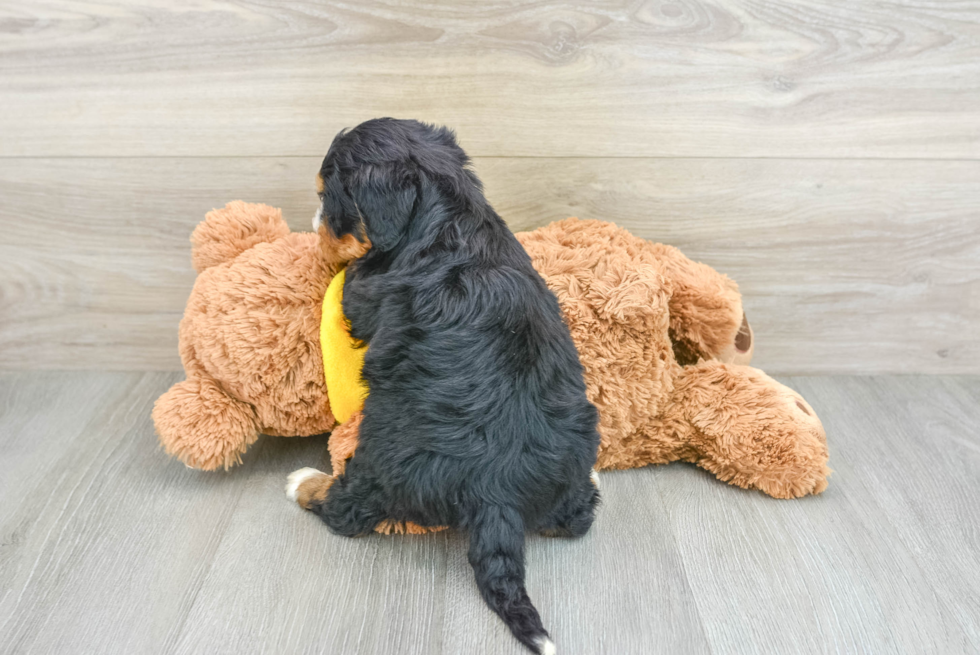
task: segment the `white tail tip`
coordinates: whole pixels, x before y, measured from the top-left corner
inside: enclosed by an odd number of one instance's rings
[[[549,638],[545,637],[540,641],[538,643],[539,650],[542,655],[556,655],[556,648],[554,643]]]

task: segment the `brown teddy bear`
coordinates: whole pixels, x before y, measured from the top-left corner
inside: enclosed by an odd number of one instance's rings
[[[736,284],[707,266],[688,260],[676,248],[648,242],[601,221],[569,219],[517,235],[560,302],[584,367],[589,399],[599,408],[601,441],[596,469],[630,468],[681,460],[695,463],[727,482],[783,499],[824,491],[828,474],[826,437],[818,417],[800,395],[747,365],[754,345]],[[209,213],[192,235],[192,261],[199,274],[180,325],[180,352],[187,377],[159,398],[153,410],[154,423],[166,451],[192,467],[209,470],[234,466],[260,433],[279,436],[304,436],[333,431],[329,445],[336,473],[355,448],[358,416],[338,427],[327,395],[319,331],[324,295],[332,278],[351,260],[363,254],[365,247],[353,239],[338,241],[321,225],[318,233],[291,233],[276,208],[234,201]],[[309,479],[298,500],[324,492],[330,480]],[[380,531],[403,531],[404,527],[388,525]]]

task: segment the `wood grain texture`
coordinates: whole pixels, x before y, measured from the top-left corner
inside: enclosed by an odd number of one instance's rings
[[[24,407],[40,417],[31,433],[23,435],[37,452],[46,454],[52,464],[19,472],[29,493],[4,496],[15,508],[2,525],[0,576],[0,653],[88,652],[95,653],[153,652],[181,622],[212,557],[242,487],[221,476],[204,476],[179,466],[171,466],[154,441],[149,412],[155,398],[179,377],[172,373],[117,374],[102,394],[92,395],[102,374],[68,374],[82,384],[67,390],[68,397],[59,403],[45,404],[42,394],[23,399]],[[98,409],[67,444],[59,443],[59,422],[68,419],[57,411],[75,398],[84,398]],[[32,383],[23,374],[2,376],[0,385],[9,389]]]
[[[466,538],[460,534],[349,539],[333,536],[315,517],[286,500],[282,489],[287,472],[302,465],[327,466],[326,438],[261,438],[240,468],[226,474],[201,474],[168,459],[156,445],[148,410],[154,399],[180,376],[170,373],[22,373],[0,373],[0,447],[16,457],[0,457],[3,509],[0,515],[0,652],[24,654],[63,652],[122,653],[486,653],[516,655],[524,652],[480,600],[466,558]],[[782,378],[805,396],[826,424],[834,474],[825,494],[786,502],[724,485],[700,469],[681,464],[602,474],[603,505],[593,530],[581,540],[528,538],[528,587],[562,653],[845,653],[976,652],[980,647],[980,513],[975,500],[980,492],[980,376],[837,377]]]
[[[667,466],[657,479],[713,653],[860,652],[889,653],[930,652],[973,652],[980,648],[980,551],[975,528],[979,518],[975,500],[980,487],[980,440],[974,427],[978,414],[976,378],[823,378],[791,378],[783,381],[802,393],[825,422],[834,474],[825,494],[787,503],[717,485],[703,472],[704,485],[691,485],[692,470]]]
[[[613,221],[648,239],[672,244],[739,281],[757,338],[755,365],[774,373],[851,372],[980,372],[980,162],[966,161],[884,161],[652,159],[566,159],[478,158],[474,166],[485,182],[489,199],[514,230],[529,229],[572,215]],[[177,326],[194,279],[188,236],[207,210],[238,198],[280,206],[293,229],[306,230],[316,203],[312,180],[319,158],[234,158],[66,159],[0,159],[0,223],[5,227],[0,247],[0,369],[179,369]]]
[[[67,0],[5,2],[0,10],[0,151],[5,156],[320,155],[338,129],[380,115],[420,118],[456,126],[470,154],[485,156],[643,156],[976,158],[980,153],[980,9],[975,2],[930,0],[888,2],[677,0],[525,3],[512,0],[453,3],[328,2],[148,1],[83,4]]]
[[[423,655],[440,651],[447,546],[445,536],[406,538],[375,535],[357,539],[337,538],[318,518],[284,497],[285,475],[298,468],[311,465],[330,470],[325,438],[289,439],[265,438],[263,451],[243,481],[236,471],[230,475],[245,486],[213,562],[171,652],[180,654],[213,653],[402,653]]]
[[[28,502],[37,491],[48,471],[57,467],[64,449],[81,434],[106,404],[114,405],[143,374],[137,373],[122,375],[110,373],[73,373],[47,372],[42,374],[7,378],[0,377],[0,497],[0,524],[20,505]]]
[[[691,593],[663,505],[653,491],[651,471],[600,473],[603,497],[601,510],[590,533],[578,540],[552,539],[535,535],[528,537],[526,549],[527,589],[560,653],[710,653],[710,649],[702,625],[697,598]],[[475,587],[472,569],[467,560],[467,541],[464,535],[452,534],[446,579],[445,626],[443,630],[443,653],[484,653],[488,655],[522,655],[528,652],[515,641],[497,617],[488,612]]]

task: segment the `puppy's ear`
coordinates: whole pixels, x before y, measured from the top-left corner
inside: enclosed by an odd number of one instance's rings
[[[335,171],[325,177],[322,205],[326,225],[335,238],[340,238],[350,234],[360,238],[364,236],[357,210],[338,172]]]
[[[386,251],[395,247],[401,239],[414,212],[417,195],[417,190],[414,178],[403,166],[396,164],[366,166],[357,171],[348,182],[347,186],[359,217],[363,222],[364,230],[373,248]]]

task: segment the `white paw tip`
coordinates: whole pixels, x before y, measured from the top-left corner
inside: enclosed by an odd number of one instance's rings
[[[547,638],[542,638],[538,643],[539,650],[542,655],[556,655],[556,648],[554,642]]]
[[[289,474],[287,478],[287,484],[285,488],[286,494],[289,499],[293,501],[297,500],[299,486],[305,481],[317,475],[324,474],[320,471],[310,467],[304,467]]]
[[[590,475],[592,482],[597,489],[601,488],[600,487],[600,482],[598,473],[593,469]]]

